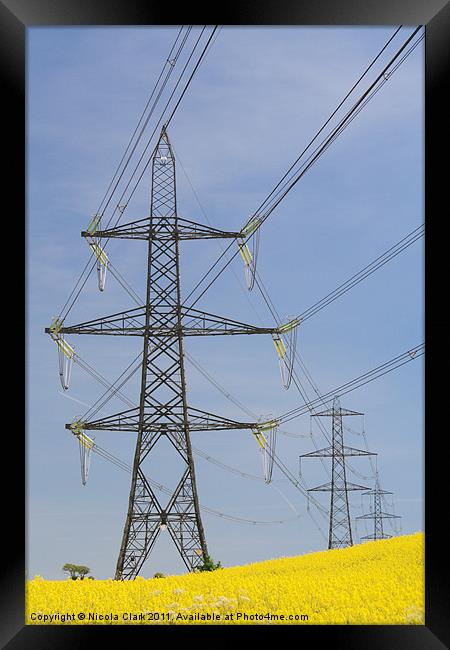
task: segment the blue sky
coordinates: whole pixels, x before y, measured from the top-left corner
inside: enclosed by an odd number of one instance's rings
[[[28,29],[27,215],[27,574],[62,580],[61,566],[67,562],[87,564],[98,579],[114,575],[129,493],[129,476],[94,455],[87,485],[81,487],[77,442],[63,426],[95,401],[104,390],[75,365],[69,392],[63,395],[59,384],[56,347],[43,330],[61,309],[90,253],[81,235],[98,206],[177,33],[177,28],[63,28]],[[211,224],[229,230],[239,229],[277,182],[396,28],[223,28],[182,101],[168,131],[177,159],[178,209],[180,216],[202,222],[206,221],[180,166],[185,168]],[[281,315],[299,314],[423,222],[423,48],[421,44],[364,110],[284,200],[262,228],[258,270]],[[423,341],[423,244],[421,240],[369,278],[300,327],[297,350],[320,390],[324,393]],[[292,519],[291,504],[301,516],[278,526],[253,526],[230,522],[205,513],[203,519],[211,555],[226,566],[324,549],[326,543],[306,512],[306,499],[275,469],[273,486],[235,476],[196,456],[200,503],[235,516],[258,520]],[[423,361],[419,359],[342,398],[342,406],[365,413],[365,428],[371,451],[377,452],[382,487],[393,492],[404,534],[423,529]],[[276,356],[269,336],[188,339],[186,349],[209,373],[253,412],[280,414],[303,403],[294,386],[287,392],[280,385]],[[274,323],[257,293],[243,291],[243,270],[239,256],[196,307],[248,322]],[[192,433],[193,444],[210,455],[245,472],[262,475],[259,451],[250,432]],[[142,341],[88,336],[70,339],[79,354],[109,379],[115,379],[138,353]],[[101,295],[92,276],[67,320],[70,324],[132,307],[128,297],[109,274]],[[145,284],[145,243],[114,240],[108,246],[111,261],[141,295]],[[193,406],[245,421],[248,417],[218,392],[188,363],[188,400]],[[218,242],[185,242],[182,252],[182,287],[185,296],[221,251]],[[160,539],[142,575],[185,571],[166,535]],[[312,439],[279,435],[277,453],[296,474],[299,455],[313,450]],[[96,442],[130,463],[134,452],[134,434],[98,432]],[[125,222],[148,215],[151,178],[147,173],[127,209]],[[303,467],[305,479],[310,487],[329,480],[319,460],[310,460]],[[282,427],[286,432],[309,435],[311,418],[304,416]],[[355,458],[350,465],[366,477],[372,472],[368,459]],[[360,435],[346,431],[346,445],[364,446]],[[101,415],[123,410],[122,402],[111,400]],[[320,448],[328,443],[313,422],[314,439]],[[138,400],[138,382],[130,382],[126,395]],[[360,494],[352,497],[352,516],[360,515]],[[350,428],[361,432],[362,418],[351,418]],[[405,27],[396,43],[400,44],[413,29]],[[170,470],[163,465],[158,477],[161,481]],[[350,472],[349,479],[357,483],[365,480]],[[318,498],[328,507],[328,494]],[[328,524],[316,517],[325,533]]]

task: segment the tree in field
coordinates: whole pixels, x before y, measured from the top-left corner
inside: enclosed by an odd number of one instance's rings
[[[196,572],[197,571],[201,572],[212,571],[222,568],[220,561],[217,563],[214,562],[212,558],[208,555],[207,554],[204,558],[204,564],[196,568]]]
[[[62,570],[70,574],[70,577],[74,580],[80,579],[81,581],[91,571],[89,567],[82,565],[78,565],[67,563],[63,566]]]

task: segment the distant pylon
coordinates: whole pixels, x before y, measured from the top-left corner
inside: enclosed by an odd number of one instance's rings
[[[345,457],[350,456],[358,456],[375,455],[371,452],[344,446],[342,416],[363,415],[361,413],[341,408],[339,399],[336,395],[333,402],[333,407],[324,411],[311,414],[311,417],[332,416],[332,442],[331,446],[303,455],[299,457],[332,457],[332,469],[331,482],[312,488],[307,491],[324,491],[331,492],[328,549],[342,548],[353,545],[351,523],[348,498],[348,492],[358,490],[369,490],[367,487],[348,482],[346,476]]]
[[[364,495],[368,495],[373,497],[373,511],[355,518],[364,520],[373,519],[374,525],[373,533],[360,538],[362,540],[372,540],[385,539],[393,537],[383,531],[383,519],[401,518],[400,516],[383,512],[381,503],[382,495],[393,493],[381,489],[378,474],[376,472],[375,485],[373,489],[361,494]]]

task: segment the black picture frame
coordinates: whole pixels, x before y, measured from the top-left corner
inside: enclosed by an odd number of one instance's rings
[[[228,626],[220,628],[220,634],[226,639],[238,634],[243,643],[262,631],[266,638],[272,634],[293,634],[299,644],[328,642],[348,649],[397,648],[435,649],[450,647],[448,584],[448,574],[445,570],[446,508],[439,505],[445,501],[447,487],[446,448],[445,382],[440,371],[446,369],[449,325],[447,292],[442,292],[442,283],[448,276],[445,208],[448,203],[446,170],[449,164],[440,162],[448,110],[444,93],[448,76],[450,7],[444,0],[383,0],[364,2],[327,0],[259,2],[227,3],[210,16],[190,5],[185,15],[173,6],[165,7],[138,0],[1,0],[0,5],[0,59],[2,75],[2,102],[4,135],[10,135],[10,145],[3,144],[3,157],[7,164],[5,223],[14,224],[14,240],[18,242],[17,226],[21,214],[26,214],[26,149],[25,113],[26,29],[37,25],[179,25],[185,20],[191,24],[260,25],[426,25],[425,174],[426,240],[425,245],[425,320],[427,352],[425,366],[426,437],[425,448],[426,617],[424,626],[255,626]],[[8,648],[85,648],[112,632],[114,642],[119,644],[145,636],[155,642],[155,635],[167,645],[182,635],[184,641],[213,640],[218,631],[216,626],[151,627],[147,626],[24,626],[25,549],[24,511],[26,504],[25,468],[26,454],[24,432],[30,424],[26,418],[26,384],[24,392],[23,372],[27,369],[24,355],[14,392],[19,398],[17,413],[24,412],[23,429],[7,416],[9,401],[4,410],[9,436],[15,440],[12,452],[14,476],[4,480],[2,527],[7,549],[3,562],[0,582],[1,644]],[[11,300],[4,298],[4,306],[18,302],[17,314],[23,307],[20,288],[26,293],[25,273],[23,284],[10,278]],[[17,319],[14,319],[14,335],[17,343]],[[4,244],[7,249],[8,239],[5,233]],[[26,243],[26,219],[23,234]]]

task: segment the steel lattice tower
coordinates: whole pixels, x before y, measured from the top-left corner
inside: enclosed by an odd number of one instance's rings
[[[82,232],[82,237],[101,239],[118,238],[148,241],[147,285],[146,302],[144,306],[71,326],[58,327],[59,334],[80,334],[143,337],[143,356],[139,407],[89,422],[76,421],[65,425],[77,435],[84,430],[133,431],[137,436],[128,508],[115,575],[116,579],[132,579],[138,574],[163,529],[167,529],[186,567],[191,571],[202,564],[208,552],[200,512],[190,438],[191,431],[235,429],[257,429],[261,423],[244,423],[231,420],[189,406],[187,402],[183,340],[187,336],[254,334],[279,334],[278,328],[258,327],[184,306],[181,300],[180,271],[180,240],[221,238],[244,239],[246,233],[223,231],[177,217],[175,158],[164,126],[152,159],[152,177],[150,217],[108,229]],[[165,505],[156,496],[142,463],[164,436],[182,459],[184,468],[174,491]]]
[[[374,454],[370,452],[345,446],[344,441],[342,417],[347,416],[363,415],[360,413],[341,408],[338,397],[334,397],[333,408],[311,414],[311,417],[332,417],[332,442],[331,446],[301,456],[301,458],[310,457],[331,457],[332,464],[331,482],[312,488],[307,491],[316,491],[331,492],[328,549],[348,547],[353,545],[351,523],[348,498],[348,491],[365,490],[370,488],[349,482],[346,477],[346,469],[345,458],[349,456],[365,456]]]
[[[373,497],[373,511],[357,517],[356,519],[361,520],[359,519],[368,520],[373,519],[374,525],[374,533],[360,538],[362,540],[371,540],[384,539],[392,537],[391,535],[385,533],[383,529],[383,519],[401,518],[400,516],[382,512],[382,495],[388,494],[392,494],[392,492],[385,491],[380,488],[378,473],[376,473],[375,485],[373,489],[361,494],[364,495],[368,495]]]

